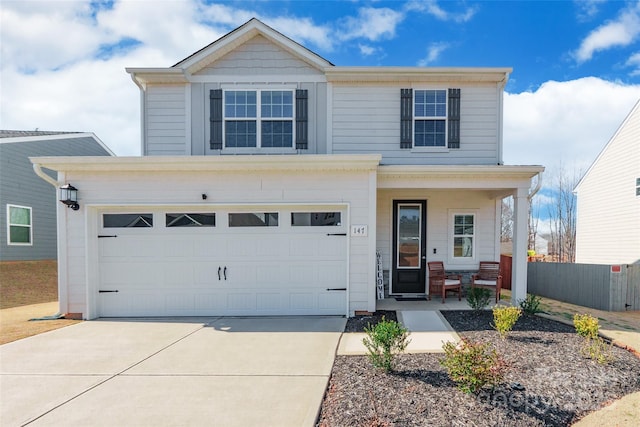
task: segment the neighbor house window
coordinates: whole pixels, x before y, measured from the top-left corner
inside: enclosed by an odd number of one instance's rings
[[[270,148],[274,147],[293,148],[294,99],[292,90],[256,90],[234,91],[224,91],[224,125],[225,147],[232,148],[250,148],[261,147]]]
[[[453,258],[474,258],[475,236],[475,214],[454,214],[453,219]]]
[[[414,146],[419,147],[444,147],[446,140],[447,97],[447,90],[415,90],[414,95]]]
[[[249,213],[229,213],[228,219],[229,221],[229,227],[278,227],[278,213],[255,213],[251,212]]]
[[[32,239],[33,235],[32,230],[32,211],[31,207],[27,207],[15,205],[7,205],[7,245],[32,245]]]

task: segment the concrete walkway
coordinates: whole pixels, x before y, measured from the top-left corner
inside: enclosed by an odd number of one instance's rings
[[[337,345],[346,320],[335,317],[289,317],[285,318],[206,318],[143,320],[138,319],[85,322],[0,346],[0,426],[49,426],[72,425],[97,426],[205,425],[212,426],[313,426],[331,371]]]

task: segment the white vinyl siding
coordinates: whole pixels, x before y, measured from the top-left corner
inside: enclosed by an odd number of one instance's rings
[[[191,144],[187,147],[185,85],[149,85],[145,95],[146,144],[144,155],[186,155]]]
[[[298,75],[318,75],[322,73],[261,36],[256,36],[216,61],[210,66],[199,71],[194,75],[235,76]]]
[[[359,86],[334,84],[332,94],[332,145],[334,154],[357,153],[379,153],[383,155],[382,164],[482,164],[493,165],[499,162],[499,141],[500,135],[499,108],[502,91],[494,85],[476,86],[453,85],[461,88],[460,149],[442,149],[438,152],[432,152],[400,148],[400,89],[408,86],[400,84],[396,86],[363,85]],[[445,90],[447,87],[432,87]],[[416,86],[413,90],[425,88]]]
[[[585,176],[579,186],[577,192],[576,263],[604,264],[633,263],[640,259],[640,200],[635,194],[635,186],[640,164],[640,102],[614,136]]]

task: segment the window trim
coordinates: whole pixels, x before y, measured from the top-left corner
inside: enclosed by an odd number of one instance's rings
[[[33,212],[32,207],[12,204],[7,204],[6,215],[7,245],[10,246],[33,246]],[[19,224],[12,224],[10,212],[11,212],[11,208],[27,209],[29,213],[29,225]],[[11,227],[29,227],[29,243],[17,242],[11,242]]]
[[[270,150],[276,152],[281,152],[285,150],[295,151],[296,147],[296,87],[292,86],[260,87],[253,87],[240,86],[236,87],[221,87],[222,91],[222,149],[226,151],[232,151],[245,152],[253,150]],[[254,119],[256,123],[256,145],[249,147],[231,147],[227,146],[227,142],[226,123],[233,121],[253,121]],[[256,117],[227,117],[226,112],[226,94],[229,92],[256,92]],[[286,121],[291,123],[291,146],[281,147],[262,147],[262,125],[263,121]],[[262,92],[290,92],[292,101],[291,105],[292,111],[291,117],[276,117],[262,118]]]
[[[454,210],[449,210],[449,216],[448,239],[449,244],[448,257],[451,263],[462,264],[475,264],[477,259],[478,241],[478,211],[474,209],[456,209]],[[456,235],[455,234],[455,220],[456,216],[473,216],[474,226],[474,232],[472,236],[472,257],[456,257],[454,252],[455,250],[454,244]]]

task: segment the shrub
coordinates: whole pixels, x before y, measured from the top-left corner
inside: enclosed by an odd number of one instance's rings
[[[520,317],[522,313],[522,309],[518,307],[510,306],[505,307],[494,307],[493,312],[494,324],[492,325],[499,333],[501,338],[505,339],[507,335],[512,329],[515,324]]]
[[[585,339],[581,351],[582,355],[595,361],[600,364],[604,364],[612,362],[614,358],[612,351],[612,344],[608,344],[600,337],[593,338],[589,337]]]
[[[520,301],[519,305],[525,313],[530,314],[535,314],[543,311],[540,309],[541,299],[540,297],[532,294],[528,294],[525,300]]]
[[[408,336],[409,332],[404,326],[393,320],[389,321],[384,318],[374,326],[369,326],[365,328],[367,336],[363,338],[363,342],[368,351],[368,357],[376,368],[381,368],[388,372],[392,371],[393,367],[393,361],[396,354],[404,351],[409,342]]]
[[[489,343],[474,343],[468,340],[462,339],[459,344],[448,342],[444,343],[443,347],[445,354],[445,358],[440,362],[447,370],[449,376],[456,384],[459,389],[466,393],[477,393],[480,389],[486,385],[490,385],[494,387],[502,381],[506,370],[506,364],[503,359],[499,356],[495,349],[491,348]]]
[[[468,290],[467,296],[467,301],[469,305],[472,309],[477,311],[485,309],[490,303],[491,299],[491,293],[488,289],[482,288],[477,288],[473,287]]]
[[[577,334],[585,338],[597,338],[599,328],[598,319],[588,314],[575,314],[573,320],[574,326],[576,330]]]

